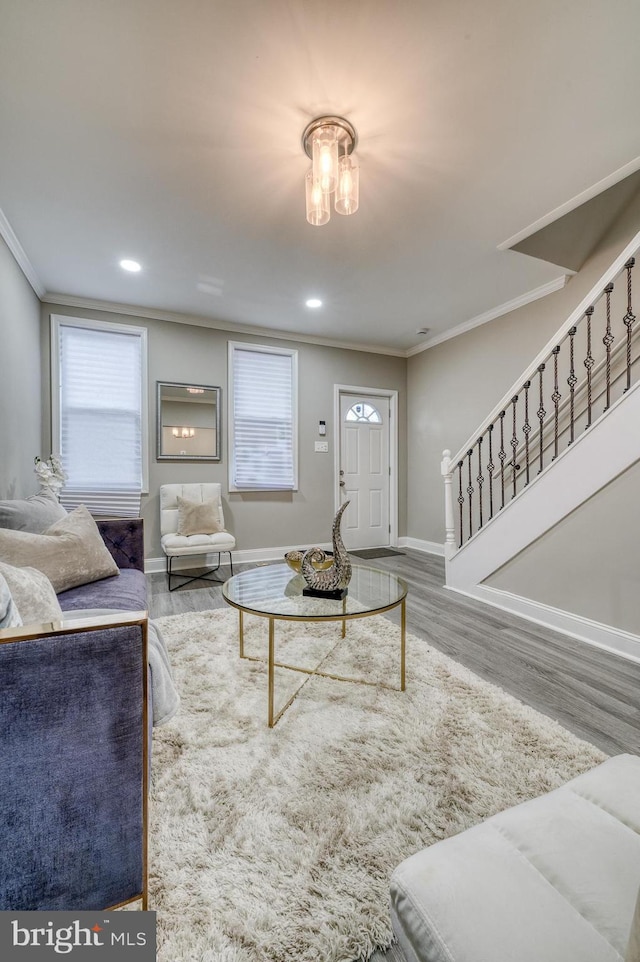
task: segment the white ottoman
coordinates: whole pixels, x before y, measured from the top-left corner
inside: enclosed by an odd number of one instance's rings
[[[620,754],[548,794],[505,811],[468,830],[413,855],[398,866],[391,878],[391,912],[394,931],[408,962],[623,962],[640,882],[640,757]]]

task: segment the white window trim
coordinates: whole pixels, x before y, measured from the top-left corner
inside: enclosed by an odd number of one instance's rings
[[[228,378],[227,433],[229,476],[229,491],[239,493],[253,491],[271,491],[276,490],[297,491],[299,475],[298,470],[298,350],[244,342],[228,341]],[[237,487],[234,483],[235,441],[234,432],[234,422],[235,418],[234,401],[233,356],[236,350],[289,356],[292,360],[292,425],[293,487],[281,488],[275,488],[262,486],[250,487]]]
[[[50,319],[51,330],[50,349],[51,391],[51,431],[52,451],[59,454],[61,445],[60,402],[61,389],[60,380],[59,357],[59,334],[61,326],[72,326],[92,330],[127,333],[140,336],[142,349],[141,408],[142,494],[149,494],[149,419],[148,384],[148,341],[147,328],[113,322],[51,314]]]

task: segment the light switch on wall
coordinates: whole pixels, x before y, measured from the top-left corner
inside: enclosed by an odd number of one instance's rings
[[[315,453],[328,453],[329,448],[327,441],[315,441]]]

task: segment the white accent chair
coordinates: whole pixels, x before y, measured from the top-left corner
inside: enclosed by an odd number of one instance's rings
[[[221,567],[221,552],[228,553],[231,575],[233,575],[232,552],[236,545],[235,539],[227,530],[212,534],[194,534],[186,536],[178,534],[178,509],[177,498],[181,497],[187,500],[200,503],[211,500],[217,499],[219,504],[219,523],[224,529],[224,519],[221,496],[221,485],[217,483],[194,483],[190,484],[166,484],[160,486],[161,544],[167,560],[166,568],[170,592],[193,581],[201,580],[220,581],[212,576]],[[173,558],[202,557],[206,566],[206,555],[217,552],[218,564],[202,574],[195,576],[177,573],[172,570]],[[172,578],[178,577],[183,580],[172,588]]]

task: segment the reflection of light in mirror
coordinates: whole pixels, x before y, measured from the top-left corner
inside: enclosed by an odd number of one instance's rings
[[[192,427],[174,427],[172,430],[172,434],[174,438],[188,439],[192,439],[195,435],[195,429]]]
[[[204,394],[204,388],[191,387],[187,387],[186,389],[188,393],[195,394]]]

